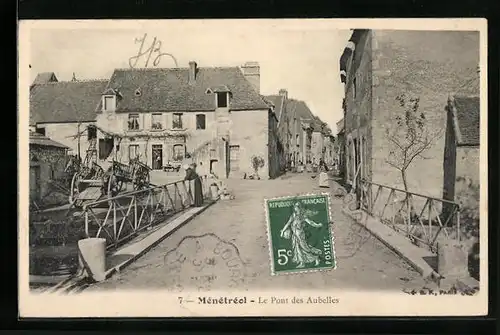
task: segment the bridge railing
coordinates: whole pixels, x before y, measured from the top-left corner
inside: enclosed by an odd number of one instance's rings
[[[427,247],[433,252],[437,252],[437,243],[451,239],[459,241],[461,237],[460,216],[460,206],[455,202],[443,199],[431,197],[413,192],[408,192],[404,190],[363,180],[359,180],[359,191],[360,208],[390,227],[399,233],[403,234],[414,243],[420,246]]]
[[[194,180],[190,181],[181,180],[159,186],[153,186],[149,188],[125,193],[112,197],[86,204],[83,209],[86,238],[97,237],[106,239],[108,248],[115,247],[137,235],[141,231],[152,228],[156,225],[163,222],[170,217],[194,205]],[[204,200],[208,200],[210,196],[210,179],[206,176],[200,176],[202,184],[202,191]]]

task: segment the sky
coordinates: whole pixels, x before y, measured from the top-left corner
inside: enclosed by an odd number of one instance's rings
[[[313,113],[329,125],[336,134],[336,122],[342,118],[341,104],[345,89],[340,81],[339,59],[351,34],[348,29],[338,30],[332,21],[301,20],[292,22],[284,20],[176,20],[172,21],[157,21],[153,24],[130,21],[126,24],[117,25],[96,23],[92,25],[78,25],[50,28],[42,27],[30,30],[30,77],[31,83],[39,72],[54,72],[59,81],[71,80],[74,72],[78,80],[109,78],[115,68],[129,67],[129,59],[138,54],[141,44],[138,40],[146,35],[143,51],[152,45],[154,38],[161,42],[161,52],[173,55],[179,67],[187,67],[190,60],[195,60],[200,67],[219,66],[239,66],[248,61],[255,61],[260,63],[261,95],[277,94],[280,89],[287,89],[289,97],[305,101]],[[176,67],[174,60],[164,55],[156,66],[161,67]],[[140,59],[135,67],[146,67],[146,57]],[[153,67],[154,53],[147,67]]]

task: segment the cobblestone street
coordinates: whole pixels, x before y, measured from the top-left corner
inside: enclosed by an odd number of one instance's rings
[[[236,198],[229,201],[220,201],[186,224],[141,258],[132,264],[121,273],[104,282],[90,286],[84,291],[159,288],[180,291],[185,290],[236,289],[241,290],[256,289],[260,290],[288,288],[292,289],[309,288],[320,289],[325,288],[365,290],[401,290],[409,286],[424,285],[421,276],[378,240],[352,221],[342,213],[342,199],[332,195],[333,225],[337,263],[337,269],[331,271],[273,276],[270,273],[269,251],[263,202],[264,198],[319,192],[333,192],[333,188],[327,189],[318,188],[318,179],[312,179],[310,174],[303,174],[289,174],[277,179],[268,181],[258,180],[229,180],[228,184]]]

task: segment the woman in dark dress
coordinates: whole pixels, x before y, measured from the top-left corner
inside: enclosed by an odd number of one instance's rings
[[[186,171],[186,175],[184,179],[185,180],[190,180],[188,181],[194,180],[194,205],[195,207],[199,207],[203,206],[203,193],[201,180],[200,176],[196,173],[196,164],[194,163],[189,166],[189,167]]]

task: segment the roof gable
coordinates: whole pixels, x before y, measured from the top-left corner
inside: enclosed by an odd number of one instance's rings
[[[472,146],[479,146],[480,140],[480,101],[478,96],[469,97],[465,96],[455,96],[453,99],[455,123],[455,130],[457,141],[457,145]]]
[[[42,84],[36,84],[30,90],[30,124],[33,125],[37,123],[64,122],[92,121],[96,119],[95,107],[100,102],[101,96],[107,84],[107,80],[92,80],[88,81],[57,82]]]
[[[274,111],[278,120],[280,120],[282,115],[284,104],[284,96],[278,95],[268,95],[270,96],[265,96],[265,97],[268,101],[274,105]]]
[[[292,108],[295,108],[295,112],[297,117],[301,119],[309,120],[313,120],[314,119],[314,115],[313,114],[305,102],[300,100],[291,99],[291,104]]]
[[[47,137],[43,135],[34,132],[30,132],[29,140],[29,144],[32,145],[46,146],[59,148],[64,149],[68,149],[68,147],[58,142],[54,141]]]
[[[215,110],[215,99],[213,95],[206,93],[209,88],[214,92],[222,89],[232,93],[231,110],[243,110],[268,109],[269,107],[244,76],[239,67],[214,67],[212,68],[198,68],[195,83],[189,83],[189,68],[150,68],[128,69],[116,69],[110,79],[107,88],[117,89],[121,94],[122,98],[117,101],[116,112],[139,111],[192,111]],[[142,90],[140,96],[133,93],[138,89]],[[101,108],[99,103],[97,110]]]
[[[58,82],[58,80],[54,72],[43,72],[45,73],[40,73],[38,74],[33,82],[33,85],[38,84],[43,84],[53,82]]]

